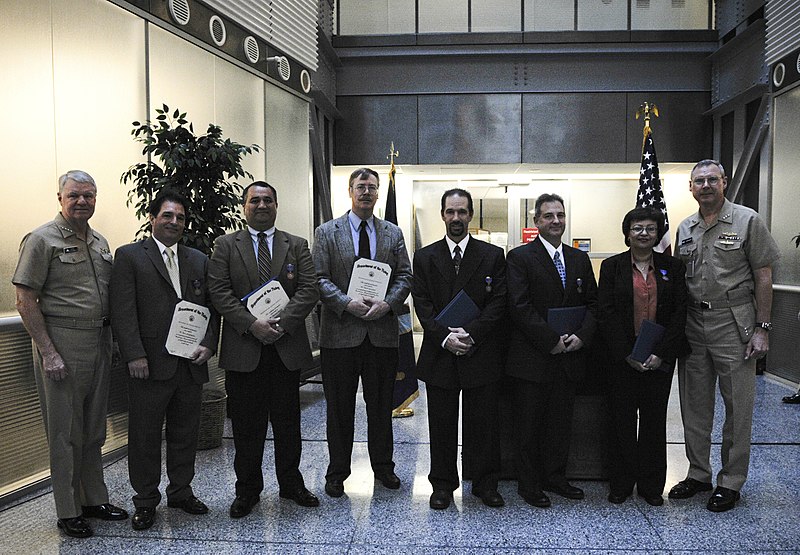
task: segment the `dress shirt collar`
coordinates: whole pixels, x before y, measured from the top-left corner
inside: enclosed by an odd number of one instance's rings
[[[374,215],[371,215],[367,220],[362,220],[359,216],[355,215],[352,211],[348,211],[348,219],[351,226],[353,232],[358,233],[360,229],[360,225],[362,221],[367,221],[367,229],[368,233],[372,233],[375,229],[374,222]]]
[[[449,236],[445,235],[445,239],[448,246],[449,251],[451,258],[454,256],[454,249],[456,245],[460,246],[462,257],[465,253],[465,251],[470,238],[469,232],[459,243],[455,243]]]
[[[265,233],[267,240],[271,240],[275,233],[276,227],[274,226],[262,232],[257,230],[253,228],[248,225],[247,227],[249,232],[252,238],[256,243],[258,240],[258,233]]]
[[[556,249],[550,242],[540,238],[540,240],[543,244],[547,251],[551,259],[553,259],[555,252],[559,252],[559,255],[563,264],[564,261],[563,250],[563,243],[559,243],[559,245]]]
[[[153,236],[151,236],[153,240],[156,244],[163,258],[165,255],[165,249],[168,247],[161,242]],[[175,262],[177,265],[177,259],[178,247],[177,243],[169,247],[175,254]]]

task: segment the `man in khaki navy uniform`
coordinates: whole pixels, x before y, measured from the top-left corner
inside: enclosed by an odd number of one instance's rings
[[[686,280],[690,297],[686,331],[693,352],[679,364],[679,388],[687,458],[690,464],[686,479],[674,486],[668,496],[673,499],[684,499],[712,488],[711,466],[709,461],[715,402],[715,384],[718,380],[726,410],[721,451],[722,467],[717,475],[717,486],[707,505],[708,509],[715,512],[727,511],[735,506],[748,473],[755,381],[756,359],[765,355],[769,347],[770,316],[772,300],[772,266],[779,257],[778,247],[758,214],[749,208],[729,202],[724,195],[727,183],[723,167],[715,160],[701,160],[691,171],[690,189],[699,206],[699,211],[682,222],[675,238],[679,256],[687,265]]]
[[[112,341],[109,314],[109,286],[112,258],[107,241],[89,226],[88,221],[94,213],[97,189],[93,178],[85,172],[73,170],[60,177],[58,197],[62,210],[54,220],[34,230],[23,239],[18,264],[12,280],[16,288],[16,306],[33,341],[34,368],[50,453],[51,480],[59,526],[70,537],[88,537],[94,533],[84,517],[94,517],[106,520],[122,520],[128,517],[127,512],[110,504],[103,474],[101,451],[106,435],[106,418]]]

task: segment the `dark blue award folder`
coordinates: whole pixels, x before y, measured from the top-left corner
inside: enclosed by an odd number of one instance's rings
[[[435,317],[435,322],[445,327],[462,327],[480,316],[480,310],[474,302],[462,288],[443,310]]]
[[[548,309],[547,320],[549,326],[560,335],[569,335],[575,333],[581,326],[586,314],[587,306],[580,306],[552,308]]]
[[[649,320],[643,320],[642,325],[631,354],[631,358],[643,364],[653,352],[655,348],[663,338],[666,330],[664,326]]]

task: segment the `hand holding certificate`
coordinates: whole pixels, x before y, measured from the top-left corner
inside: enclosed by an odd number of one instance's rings
[[[366,258],[362,258],[355,261],[353,268],[347,293],[350,298],[355,299],[359,298],[366,299],[384,300],[388,287],[392,271],[391,270],[391,265]]]
[[[166,345],[167,352],[173,355],[190,359],[194,356],[196,350],[205,336],[210,320],[211,313],[209,309],[203,306],[183,300],[176,305],[168,335]]]
[[[249,311],[258,319],[278,319],[282,310],[289,304],[289,298],[279,281],[274,278],[252,292],[241,300],[245,303]]]

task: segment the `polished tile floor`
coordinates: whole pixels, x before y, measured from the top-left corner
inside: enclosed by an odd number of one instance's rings
[[[222,448],[199,452],[194,486],[196,495],[207,503],[212,511],[206,516],[191,516],[161,504],[154,527],[144,532],[133,532],[129,522],[94,522],[95,537],[83,540],[64,537],[56,528],[53,498],[47,490],[0,511],[0,554],[177,553],[183,554],[316,553],[716,553],[800,553],[800,406],[783,405],[779,398],[791,391],[790,386],[759,376],[750,476],[737,509],[718,515],[705,510],[706,496],[682,501],[667,501],[663,507],[651,507],[635,496],[619,507],[608,503],[606,482],[580,482],[588,497],[583,501],[572,501],[553,496],[553,507],[543,510],[528,506],[516,494],[516,483],[501,481],[500,490],[508,504],[500,509],[488,509],[469,493],[468,485],[455,493],[455,502],[447,511],[431,511],[428,507],[430,488],[426,478],[429,460],[427,418],[424,394],[414,403],[415,417],[395,420],[395,459],[403,487],[394,492],[374,483],[367,459],[363,405],[359,407],[352,476],[345,482],[346,496],[334,500],[323,493],[327,456],[324,421],[325,403],[320,385],[306,385],[300,390],[303,407],[303,470],[308,488],[320,495],[322,505],[316,509],[301,508],[289,501],[279,499],[273,471],[272,442],[268,440],[265,461],[266,488],[252,515],[232,521],[227,513],[233,494],[233,445],[227,425]],[[676,387],[674,383],[669,420],[669,486],[685,476],[686,466]],[[126,458],[109,465],[105,472],[113,503],[132,509]],[[713,454],[718,468],[719,414]]]

